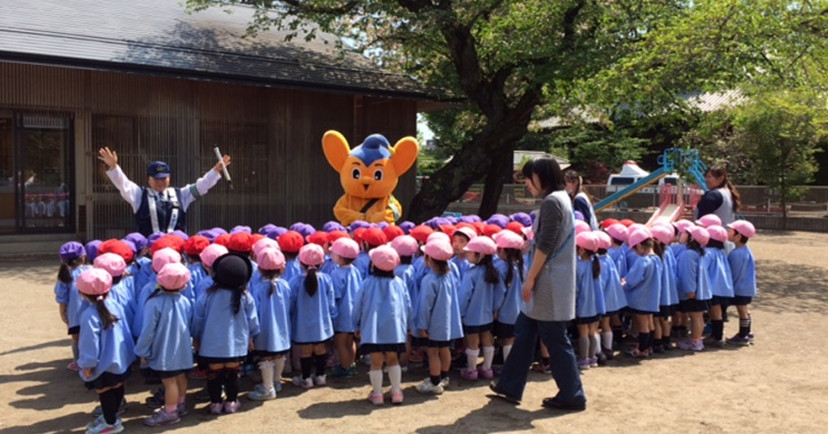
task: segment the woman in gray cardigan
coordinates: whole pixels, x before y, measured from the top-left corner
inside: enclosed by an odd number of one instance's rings
[[[522,297],[524,302],[515,325],[515,343],[503,367],[499,381],[490,383],[490,389],[499,397],[518,404],[521,400],[539,336],[549,350],[551,358],[551,370],[559,391],[557,395],[543,400],[543,407],[567,411],[578,411],[586,409],[586,401],[573,348],[567,334],[567,325],[575,316],[575,274],[576,264],[574,230],[574,217],[570,198],[565,190],[564,177],[556,160],[549,158],[543,158],[526,163],[522,170],[527,188],[535,196],[544,198],[533,227],[535,235],[529,270],[523,287]]]

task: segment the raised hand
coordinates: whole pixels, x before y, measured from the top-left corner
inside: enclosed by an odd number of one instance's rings
[[[231,163],[231,157],[228,155],[224,155],[222,159],[224,166],[229,166]],[[216,164],[213,168],[217,173],[221,174],[222,172],[223,167],[221,162],[217,163]]]
[[[118,164],[118,157],[116,152],[112,151],[107,147],[99,149],[99,154],[98,159],[102,161],[107,165],[109,170],[114,169]]]

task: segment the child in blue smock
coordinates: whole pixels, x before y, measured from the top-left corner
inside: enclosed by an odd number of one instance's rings
[[[415,269],[412,262],[419,249],[419,245],[415,238],[408,235],[401,235],[396,237],[390,242],[390,246],[396,251],[400,259],[400,263],[394,270],[394,274],[402,280],[408,292],[409,299],[412,305],[412,313],[416,311],[416,302],[418,299],[419,291],[414,277]],[[405,372],[408,363],[412,358],[418,362],[422,362],[424,351],[420,348],[424,346],[423,340],[417,336],[412,336],[410,330],[406,340],[406,349],[400,358],[400,364]],[[413,313],[411,319],[413,322]]]
[[[339,363],[332,369],[332,377],[346,377],[354,374],[356,369],[355,359],[357,354],[354,339],[355,325],[353,315],[357,294],[362,283],[362,277],[359,271],[352,263],[359,253],[359,245],[352,239],[343,237],[334,241],[330,248],[331,256],[334,266],[330,276],[334,291],[334,297],[338,312],[333,324],[334,332],[334,342],[337,352]]]
[[[201,261],[200,262],[201,267],[204,269],[204,275],[194,289],[194,293],[196,301],[211,287],[214,285],[212,265],[217,258],[229,252],[226,247],[218,244],[212,244],[205,248],[199,256]]]
[[[755,236],[756,230],[750,222],[743,220],[737,220],[729,225],[729,240],[736,246],[728,255],[728,261],[731,269],[734,291],[734,298],[732,304],[736,306],[740,319],[739,332],[726,341],[731,344],[745,346],[753,342],[753,335],[751,331],[751,318],[748,306],[757,293],[755,265],[754,257],[749,247],[746,245],[749,239]]]
[[[77,277],[77,289],[90,305],[81,313],[79,322],[80,332],[78,365],[80,369],[80,376],[85,382],[87,389],[94,389],[99,397],[103,414],[87,426],[87,433],[123,432],[123,424],[116,414],[124,398],[124,383],[129,375],[129,368],[134,359],[134,346],[127,326],[123,319],[122,309],[108,297],[112,281],[111,275],[105,270],[93,268],[86,270]]]
[[[78,355],[78,340],[80,312],[83,300],[76,287],[75,280],[82,272],[89,268],[86,264],[86,251],[83,245],[74,241],[63,244],[59,251],[61,263],[54,291],[56,301],[59,305],[59,311],[61,319],[68,328],[68,333],[71,337],[72,341],[71,347],[73,355],[71,362],[65,367],[70,370],[78,371],[77,359]]]
[[[494,323],[494,332],[501,347],[504,363],[509,356],[515,339],[514,326],[520,311],[522,290],[525,272],[524,267],[524,258],[522,252],[525,241],[523,237],[511,231],[504,231],[495,235],[499,259],[495,264],[499,271],[505,287],[505,295]]]
[[[684,251],[689,238],[689,234],[688,229],[695,225],[690,221],[682,219],[673,223],[676,233],[676,242],[668,246],[668,249],[672,251],[672,254],[676,261],[676,286],[678,290],[678,258]],[[671,323],[671,336],[675,338],[679,341],[684,340],[688,335],[688,329],[687,325],[689,321],[689,314],[680,309],[681,299],[680,296]]]
[[[709,303],[712,296],[707,268],[704,264],[703,259],[706,254],[704,247],[708,243],[709,233],[705,228],[694,226],[687,228],[688,235],[686,247],[681,253],[677,260],[677,289],[680,302],[679,310],[689,316],[691,324],[689,338],[678,342],[678,347],[683,350],[700,351],[704,348],[702,337],[704,326],[703,313],[709,309]]]
[[[405,351],[405,345],[412,313],[408,291],[403,281],[394,275],[394,270],[399,263],[399,256],[391,246],[380,246],[369,251],[372,262],[368,277],[363,281],[355,305],[353,316],[357,336],[361,340],[360,352],[369,355],[371,360],[369,375],[372,390],[368,396],[368,400],[375,405],[382,405],[384,401],[382,389],[382,373],[383,363],[387,366],[388,375],[391,385],[391,402],[396,405],[401,404],[404,398],[401,384],[402,372],[399,362],[399,355]]]
[[[622,333],[622,323],[620,317],[620,312],[627,307],[626,297],[621,285],[621,278],[616,267],[616,263],[608,253],[614,242],[612,237],[607,232],[596,232],[599,242],[597,254],[601,267],[600,281],[604,297],[605,312],[599,323],[601,344],[596,355],[599,365],[614,358],[613,345],[616,331],[619,338]]]
[[[577,358],[579,369],[584,370],[598,366],[597,354],[600,347],[600,339],[598,333],[598,328],[601,317],[606,311],[604,302],[601,275],[601,263],[596,253],[598,249],[599,241],[597,235],[592,232],[582,232],[576,236],[576,253],[577,257],[576,266],[576,323],[578,334]]]
[[[677,288],[677,263],[672,251],[669,247],[675,239],[675,230],[672,225],[656,224],[651,229],[654,239],[655,252],[661,257],[664,271],[661,288],[659,312],[655,315],[654,322],[655,327],[653,339],[653,352],[660,353],[673,349],[670,340],[671,329],[669,319],[673,316],[679,302]]]
[[[132,322],[134,316],[135,306],[135,302],[133,298],[133,277],[126,274],[128,267],[122,257],[113,253],[105,253],[97,256],[94,261],[94,267],[103,269],[109,273],[112,277],[113,282],[108,296],[123,309],[125,323],[128,327]]]
[[[383,231],[376,227],[369,227],[364,230],[359,232],[359,236],[354,236],[360,246],[361,250],[358,256],[354,260],[353,264],[359,271],[363,279],[367,276],[371,261],[368,252],[371,249],[383,245],[387,243],[387,237]]]
[[[278,237],[277,241],[280,249],[285,256],[286,260],[285,272],[281,275],[286,281],[291,282],[294,277],[302,274],[302,268],[297,257],[300,250],[305,244],[305,240],[300,233],[291,230],[286,232]]]
[[[307,388],[326,385],[326,374],[327,354],[325,345],[333,335],[333,319],[337,316],[338,312],[335,302],[333,285],[329,276],[317,271],[325,259],[324,251],[319,245],[307,244],[300,249],[298,259],[304,270],[304,274],[296,276],[290,281],[292,299],[291,306],[291,325],[292,339],[300,355],[301,376],[295,376],[293,380],[295,385]],[[315,365],[316,376],[310,376]]]
[[[633,314],[634,325],[638,332],[638,346],[629,353],[632,357],[647,358],[650,354],[651,340],[654,327],[653,315],[659,311],[663,265],[661,260],[654,252],[654,243],[652,235],[648,229],[644,228],[635,231],[629,235],[627,243],[638,257],[628,271],[626,278],[622,282],[627,300],[628,308]]]
[[[454,254],[452,247],[448,241],[439,238],[431,241],[424,246],[425,264],[431,271],[424,276],[420,286],[420,298],[417,304],[418,310],[415,316],[415,329],[420,336],[427,339],[427,350],[429,365],[429,377],[416,387],[420,393],[441,394],[448,384],[451,361],[450,345],[452,340],[463,337],[456,279],[452,276],[449,261]]]
[[[190,286],[195,290],[203,278],[207,275],[207,271],[202,265],[200,256],[204,249],[210,245],[209,239],[200,235],[195,235],[186,240],[184,247],[187,258],[187,267],[191,273],[190,282]],[[195,300],[195,294],[193,294],[193,301]]]
[[[135,314],[131,326],[132,334],[136,340],[143,327],[144,311],[144,306],[150,295],[154,293],[158,287],[157,274],[160,270],[164,266],[170,263],[182,263],[182,255],[177,251],[168,247],[156,251],[153,255],[151,267],[154,273],[149,281],[144,287],[139,290],[138,295],[135,300]],[[188,297],[193,303],[194,297]],[[194,291],[190,290],[190,293],[194,295]]]
[[[477,236],[477,232],[472,228],[467,226],[463,226],[454,231],[451,235],[451,244],[454,251],[454,257],[452,257],[451,262],[453,264],[457,267],[458,275],[458,280],[462,281],[464,274],[472,265],[470,261],[468,260],[465,248],[470,241]]]
[[[274,400],[281,389],[281,377],[285,366],[286,356],[291,347],[290,336],[291,301],[292,297],[290,286],[281,276],[286,263],[284,256],[277,248],[269,247],[257,251],[256,257],[258,262],[259,278],[251,281],[249,286],[255,302],[261,331],[254,338],[254,355],[258,357],[262,383],[246,396],[255,401]]]
[[[207,387],[210,398],[209,410],[211,414],[232,413],[238,411],[240,404],[238,400],[238,378],[240,363],[247,356],[248,350],[260,328],[255,303],[246,288],[252,273],[252,266],[248,257],[232,253],[228,253],[216,259],[212,266],[215,284],[200,297],[195,306],[192,333],[200,364],[208,366]],[[222,403],[222,385],[227,399]]]
[[[186,287],[191,277],[189,269],[181,263],[171,263],[164,266],[157,275],[159,287],[149,298],[145,305],[145,320],[135,347],[135,355],[146,361],[150,369],[160,378],[165,390],[164,407],[157,409],[151,416],[144,420],[144,424],[148,426],[168,425],[178,423],[183,415],[187,413],[186,404],[187,374],[193,367],[190,326],[193,318],[193,307],[191,301],[179,292]]]
[[[493,256],[498,249],[491,237],[479,236],[471,239],[464,248],[470,266],[463,275],[458,293],[463,329],[467,367],[460,372],[463,378],[474,381],[480,376],[487,379],[493,379],[492,363],[494,356],[494,348],[492,331],[494,319],[503,303],[505,296],[506,288],[493,262]],[[484,362],[478,371],[477,364],[482,346]]]
[[[624,248],[629,234],[628,233],[627,227],[620,223],[616,223],[606,228],[606,233],[611,237],[612,245],[607,250],[607,255],[611,258],[620,277],[622,278],[626,276],[627,266],[626,252]]]
[[[733,279],[724,244],[728,238],[727,231],[723,226],[713,225],[706,228],[710,236],[710,240],[705,248],[706,253],[703,262],[707,266],[713,295],[710,304],[709,314],[712,328],[711,333],[706,340],[705,344],[721,348],[725,345],[724,336],[724,327],[723,312],[732,301],[734,296]]]

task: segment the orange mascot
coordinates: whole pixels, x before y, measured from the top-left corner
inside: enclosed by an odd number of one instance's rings
[[[417,140],[412,137],[403,137],[392,147],[384,136],[377,134],[370,135],[358,146],[351,149],[343,134],[332,130],[325,133],[322,140],[323,150],[328,162],[340,175],[341,184],[345,193],[337,202],[333,209],[336,219],[346,226],[359,219],[372,223],[387,222],[393,224],[402,215],[402,208],[399,202],[392,194],[398,183],[399,177],[409,169],[417,159],[419,148]]]

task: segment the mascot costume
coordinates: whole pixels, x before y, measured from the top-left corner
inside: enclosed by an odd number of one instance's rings
[[[370,135],[358,146],[351,149],[343,134],[332,130],[325,133],[322,141],[324,153],[328,162],[340,175],[341,184],[345,193],[337,202],[333,209],[336,219],[346,226],[359,219],[372,223],[386,222],[392,224],[398,220],[403,212],[399,202],[392,194],[398,183],[399,177],[409,169],[417,159],[419,148],[417,140],[412,137],[403,137],[392,147],[384,136],[377,134]]]

